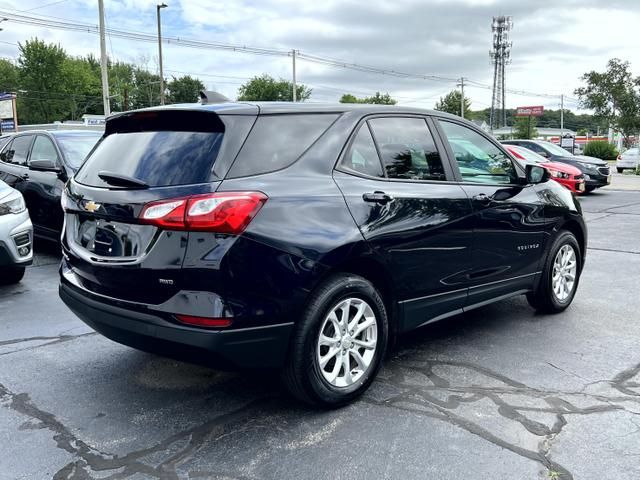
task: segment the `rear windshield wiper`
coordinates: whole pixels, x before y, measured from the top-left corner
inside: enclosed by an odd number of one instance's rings
[[[129,187],[143,189],[149,188],[149,185],[143,181],[130,176],[112,172],[105,171],[101,171],[98,173],[98,177],[110,185],[124,187]]]

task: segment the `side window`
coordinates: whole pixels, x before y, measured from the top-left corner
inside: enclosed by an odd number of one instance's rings
[[[255,124],[237,157],[227,177],[233,178],[251,175],[256,175],[276,171],[292,165],[328,129],[338,116],[333,114],[279,114],[259,116]]]
[[[394,117],[371,119],[369,123],[378,146],[386,174],[390,178],[420,180],[445,180],[446,178],[441,159],[432,135],[425,120],[420,118]]]
[[[384,177],[379,157],[371,133],[367,124],[365,123],[360,128],[350,148],[342,162],[342,166],[353,171],[376,177]]]
[[[14,138],[12,142],[2,153],[2,160],[9,163],[22,166],[26,166],[26,162],[31,141],[33,137],[32,135],[25,135]]]
[[[476,183],[505,184],[515,183],[517,179],[517,174],[511,159],[495,145],[483,136],[471,129],[455,123],[444,121],[439,121],[456,159],[463,181]]]
[[[30,160],[52,160],[58,163],[58,155],[55,146],[52,141],[48,138],[42,135],[37,135],[32,148]]]
[[[521,146],[528,149],[536,153],[541,154],[544,156],[548,155],[545,149],[538,145],[534,143],[527,143]]]

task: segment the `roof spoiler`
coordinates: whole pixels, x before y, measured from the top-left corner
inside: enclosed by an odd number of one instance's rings
[[[225,103],[230,102],[230,99],[218,92],[205,90],[199,92],[200,104],[219,103]]]

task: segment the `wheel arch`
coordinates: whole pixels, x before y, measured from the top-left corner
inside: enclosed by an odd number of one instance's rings
[[[576,220],[570,219],[563,224],[558,228],[558,232],[563,230],[571,232],[575,236],[577,241],[580,248],[581,263],[584,265],[586,254],[586,234],[584,230]]]
[[[363,256],[351,259],[335,265],[327,271],[324,274],[319,280],[318,285],[331,275],[338,273],[344,273],[357,275],[362,277],[371,282],[382,297],[386,308],[389,324],[389,346],[392,347],[396,340],[399,332],[401,313],[399,305],[397,301],[395,289],[390,273],[382,263],[372,258]]]

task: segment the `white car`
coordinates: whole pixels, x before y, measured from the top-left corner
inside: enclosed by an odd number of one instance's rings
[[[22,194],[0,180],[0,285],[5,285],[17,283],[23,278],[26,266],[31,264],[33,255],[32,247],[33,237],[33,227]]]
[[[637,169],[640,163],[640,148],[635,147],[627,150],[623,153],[617,157],[616,168],[618,173],[622,173],[624,169]]]

